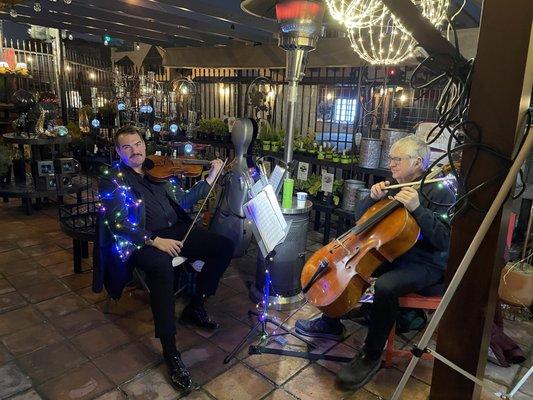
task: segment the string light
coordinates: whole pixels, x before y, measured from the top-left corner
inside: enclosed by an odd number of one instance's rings
[[[360,20],[352,16],[351,22],[343,22],[348,32],[348,36],[352,47],[362,59],[372,64],[385,65],[392,65],[400,63],[413,56],[413,50],[417,43],[402,23],[401,19],[395,16],[381,1],[381,8],[371,4],[361,11]],[[449,5],[449,0],[411,0],[419,8],[423,16],[427,18],[434,26],[439,27],[445,19],[447,9]],[[345,12],[349,9],[353,11],[364,4],[361,0],[351,0],[357,2],[356,6],[345,7]],[[363,14],[368,11],[370,6],[374,6],[371,18]],[[336,3],[342,3],[342,0],[337,0]]]
[[[380,20],[381,14],[385,12],[386,8],[381,0],[326,0],[327,7],[333,19],[334,19],[348,29],[370,27]]]
[[[114,186],[112,190],[100,193],[99,211],[101,214],[105,225],[114,227],[113,236],[115,240],[115,249],[120,258],[125,261],[132,252],[142,246],[147,237],[138,235],[139,229],[139,220],[140,216],[137,210],[142,204],[142,200],[135,197],[131,187],[126,185],[123,179],[124,175],[120,170],[120,163],[114,163],[114,170],[106,169],[102,170],[102,175],[113,182]],[[107,200],[113,201],[113,205],[118,204],[118,207],[110,210],[101,202]],[[176,180],[171,180],[172,190],[175,191]]]

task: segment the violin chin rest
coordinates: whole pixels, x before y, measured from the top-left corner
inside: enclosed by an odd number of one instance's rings
[[[155,165],[154,161],[148,158],[145,158],[145,160],[143,164],[144,169],[149,170],[150,170],[155,167],[153,166]]]

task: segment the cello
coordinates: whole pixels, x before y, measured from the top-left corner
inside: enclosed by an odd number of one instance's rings
[[[412,248],[418,240],[420,229],[414,218],[399,201],[391,199],[382,199],[369,208],[361,217],[353,228],[315,252],[304,265],[301,275],[302,290],[308,301],[329,317],[340,317],[346,314],[355,307],[365,290],[370,286],[372,273],[384,262],[391,262]],[[438,167],[427,175],[425,179],[431,179],[444,170]]]

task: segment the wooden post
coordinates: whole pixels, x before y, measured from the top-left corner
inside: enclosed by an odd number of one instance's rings
[[[515,0],[512,6],[501,0],[484,0],[478,47],[471,89],[471,103],[468,119],[478,124],[481,134],[481,141],[508,157],[512,156],[514,147],[520,139],[526,111],[530,104],[533,81],[533,33],[532,29],[533,5],[532,0]],[[493,223],[440,323],[437,342],[437,352],[477,377],[483,379],[492,327],[500,273],[503,266],[503,254],[509,214],[509,200]],[[481,389],[472,382],[440,362],[435,360],[430,397],[433,400],[478,399]],[[448,280],[457,268],[480,224],[484,214],[470,208],[455,220],[452,229],[450,252],[447,273]],[[472,169],[468,184],[472,188],[500,172],[508,170],[507,166],[481,151]],[[499,179],[471,198],[475,205],[488,209],[503,181]],[[463,166],[475,157],[472,149],[463,152]]]

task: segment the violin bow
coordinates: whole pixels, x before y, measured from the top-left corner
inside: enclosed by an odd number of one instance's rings
[[[190,225],[182,241],[182,244],[184,244],[193,228],[197,221],[199,216],[208,200],[213,190],[214,189],[219,178],[221,176],[228,161],[228,157],[224,161],[222,166],[218,172],[215,178],[207,195],[204,199],[194,219]]]

